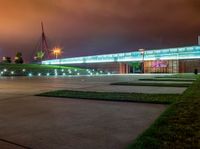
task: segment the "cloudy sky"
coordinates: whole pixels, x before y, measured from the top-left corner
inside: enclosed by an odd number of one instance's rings
[[[139,48],[145,48],[149,49],[154,48],[160,48],[180,46],[193,45],[197,43],[197,37],[200,32],[200,0],[0,0],[0,58],[4,55],[13,56],[16,51],[22,51],[27,60],[31,58],[36,49],[41,32],[40,22],[43,21],[45,25],[45,31],[50,45],[63,47],[64,51],[63,57],[67,57],[109,53],[137,50]]]

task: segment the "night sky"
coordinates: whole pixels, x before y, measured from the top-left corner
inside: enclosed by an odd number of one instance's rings
[[[173,47],[197,44],[197,37],[200,32],[200,0],[0,0],[0,57],[4,56],[4,55],[13,57],[16,51],[22,51],[26,60],[30,60],[36,48],[41,32],[40,22],[43,21],[45,25],[45,31],[48,38],[48,41],[51,46],[61,46],[64,50],[63,57],[67,57],[98,54],[111,53],[126,51],[133,51],[139,48],[145,48],[149,49],[154,48],[160,48]]]

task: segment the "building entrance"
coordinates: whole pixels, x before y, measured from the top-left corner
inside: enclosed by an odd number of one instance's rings
[[[144,66],[144,72],[147,73],[178,73],[179,71],[179,64],[178,60],[156,60],[154,61],[145,61]]]

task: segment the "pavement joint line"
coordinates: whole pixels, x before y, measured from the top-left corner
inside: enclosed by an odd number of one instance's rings
[[[21,145],[17,143],[13,142],[3,139],[0,138],[0,141],[3,142],[17,146],[25,149],[32,149],[32,148],[22,145]]]

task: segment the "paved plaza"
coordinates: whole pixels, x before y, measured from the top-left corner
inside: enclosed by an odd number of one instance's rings
[[[98,77],[56,78],[44,78],[46,77],[36,78],[19,77],[17,78],[0,78],[0,148],[5,149],[31,148],[36,149],[117,149],[123,149],[129,144],[151,124],[165,109],[166,105],[135,103],[117,102],[74,99],[50,98],[33,96],[36,94],[48,91],[64,89],[85,90],[106,91],[138,92],[157,93],[161,92],[164,93],[164,90],[180,93],[184,91],[184,88],[164,88],[155,87],[152,92],[152,87],[127,87],[123,88],[114,86],[109,88],[109,84],[114,82],[129,81],[133,81],[137,80],[139,76],[108,76],[106,77]]]

